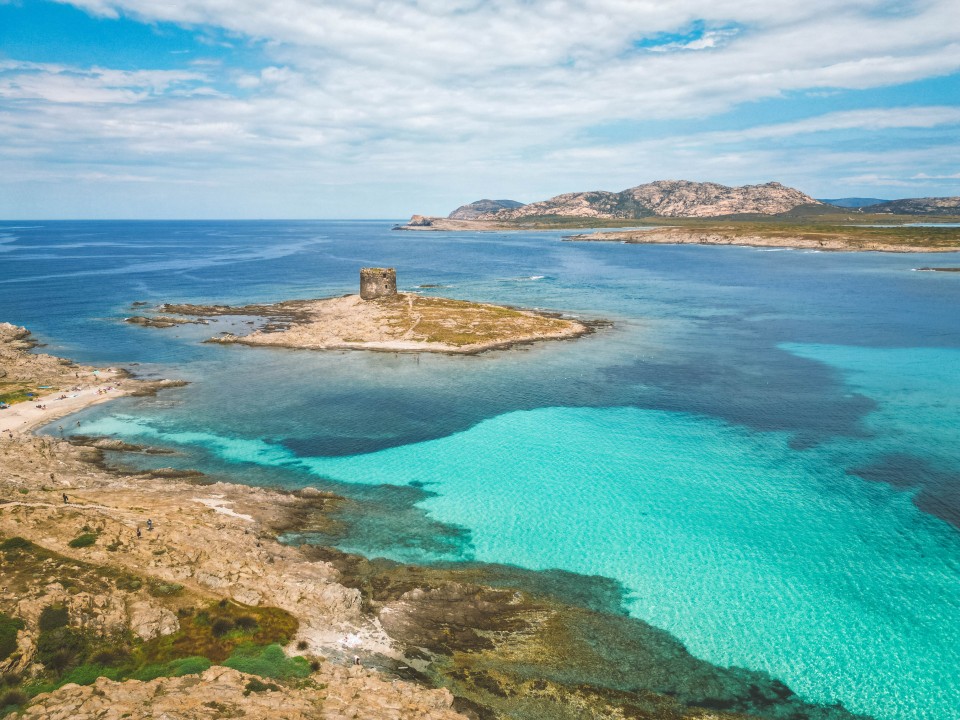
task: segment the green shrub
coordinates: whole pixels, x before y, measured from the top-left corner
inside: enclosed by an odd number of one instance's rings
[[[112,680],[116,680],[120,678],[121,673],[119,669],[106,667],[96,664],[83,664],[74,668],[62,677],[61,684],[74,683],[78,685],[91,685],[100,677],[106,677]]]
[[[12,618],[0,612],[0,661],[6,660],[17,648],[17,633],[25,627],[23,621],[17,618]]]
[[[178,595],[183,592],[183,585],[171,582],[155,581],[151,581],[148,586],[148,590],[150,594],[156,597],[170,597]]]
[[[103,648],[91,655],[90,659],[93,664],[105,666],[116,666],[128,663],[131,659],[129,652],[124,648]]]
[[[0,696],[0,716],[4,716],[8,713],[27,703],[28,697],[23,692],[16,690],[10,690]]]
[[[83,663],[90,643],[82,632],[69,627],[60,627],[55,629],[40,633],[37,644],[37,660],[50,670],[61,672]]]
[[[14,550],[27,550],[33,548],[33,544],[29,541],[19,536],[15,536],[0,543],[0,549],[5,551]]]
[[[301,657],[288,658],[280,645],[272,644],[267,646],[244,645],[237,647],[229,658],[222,663],[225,666],[243,672],[273,679],[303,678],[310,674],[310,667],[308,661]]]
[[[241,615],[234,620],[237,629],[246,632],[253,632],[257,630],[259,626],[255,618],[248,615]]]
[[[53,630],[58,628],[65,627],[69,624],[69,616],[67,608],[61,605],[49,605],[44,607],[39,618],[38,626],[41,632]]]
[[[171,671],[171,675],[179,677],[184,675],[197,674],[204,672],[212,666],[211,661],[204,657],[194,656],[172,661],[167,665]]]
[[[80,535],[68,542],[69,547],[74,548],[83,548],[91,546],[97,541],[97,534],[88,532]]]
[[[265,683],[255,678],[253,678],[246,683],[245,688],[244,695],[248,695],[252,692],[278,691],[280,687],[272,683]]]
[[[134,592],[140,589],[143,584],[142,580],[136,577],[130,576],[122,576],[115,581],[116,587],[120,590]]]
[[[215,619],[211,625],[211,634],[217,638],[222,638],[235,628],[234,622],[228,618],[221,617],[216,619]]]
[[[201,673],[210,668],[212,664],[210,660],[204,657],[192,656],[171,661],[167,663],[161,663],[148,665],[138,670],[130,676],[134,679],[148,681],[161,677],[180,676]]]

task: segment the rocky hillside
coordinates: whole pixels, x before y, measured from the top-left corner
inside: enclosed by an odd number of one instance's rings
[[[494,212],[477,215],[475,219],[486,220],[512,220],[525,217],[552,216],[610,218],[638,218],[650,216],[675,217],[707,217],[740,214],[778,214],[802,205],[820,205],[819,201],[797,190],[774,182],[758,185],[731,187],[713,183],[665,180],[641,185],[618,192],[597,191],[562,194],[547,200],[512,209],[501,209]]]
[[[471,220],[503,210],[510,210],[522,207],[524,204],[517,201],[504,199],[499,200],[481,199],[458,208],[449,214],[448,218],[460,220]]]
[[[885,213],[907,215],[960,215],[960,196],[952,197],[900,199],[882,203],[871,207],[869,212],[878,213]]]

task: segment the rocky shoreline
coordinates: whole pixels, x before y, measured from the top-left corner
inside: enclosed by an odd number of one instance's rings
[[[727,245],[832,251],[863,251],[905,253],[942,252],[957,248],[943,248],[907,243],[895,243],[863,238],[852,234],[834,233],[811,234],[793,233],[788,229],[768,234],[714,230],[699,230],[675,227],[664,227],[637,231],[608,231],[566,236],[565,241],[617,242],[631,244],[674,244]]]
[[[73,442],[19,433],[0,439],[0,463],[4,469],[0,498],[0,670],[9,707],[25,707],[28,718],[175,717],[330,718],[424,718],[434,720],[509,718],[664,718],[730,719],[747,717],[849,720],[854,717],[841,708],[809,705],[766,674],[733,668],[723,669],[692,657],[671,635],[623,615],[622,590],[609,580],[479,565],[428,568],[367,559],[308,544],[295,547],[278,541],[281,536],[308,540],[312,533],[329,532],[347,501],[328,491],[309,488],[291,492],[207,480],[197,473],[185,480],[123,467],[124,453],[152,451],[106,438],[73,438]],[[70,657],[47,652],[52,632],[86,644],[84,665],[71,665]]]

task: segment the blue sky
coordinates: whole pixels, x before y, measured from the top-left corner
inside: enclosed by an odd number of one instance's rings
[[[405,217],[413,213],[441,214],[481,196],[535,201],[563,192],[592,189],[617,190],[658,179],[706,180],[734,185],[779,181],[819,197],[906,197],[960,195],[960,5],[955,0],[908,2],[881,0],[677,0],[653,4],[630,0],[340,0],[336,3],[317,0],[165,0],[0,0],[0,218],[242,218]]]

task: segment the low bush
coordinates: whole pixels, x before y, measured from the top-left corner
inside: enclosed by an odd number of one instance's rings
[[[69,616],[67,608],[62,605],[47,605],[41,612],[38,624],[41,632],[54,630],[58,628],[65,627],[69,624]]]
[[[245,688],[244,695],[248,695],[252,692],[278,691],[280,687],[272,683],[265,683],[255,678],[253,678],[246,683]]]
[[[17,650],[17,637],[18,631],[24,629],[24,624],[22,620],[8,616],[0,612],[0,662],[6,659]]]
[[[214,637],[219,638],[223,637],[236,628],[235,623],[230,619],[221,617],[214,620],[211,625],[211,632]]]
[[[108,647],[99,650],[91,655],[90,659],[93,664],[105,666],[118,666],[130,662],[131,658],[130,653],[124,648]]]
[[[122,576],[115,580],[116,589],[132,592],[139,590],[143,585],[142,579],[132,576]]]
[[[258,624],[255,618],[248,615],[241,615],[234,620],[237,629],[246,632],[252,632],[258,630]]]
[[[80,535],[68,542],[69,547],[74,548],[83,548],[91,546],[97,542],[97,534],[88,532]]]
[[[29,541],[19,536],[15,536],[0,543],[0,550],[6,551],[17,550],[30,550],[34,545]]]
[[[155,597],[172,597],[181,594],[183,590],[183,585],[173,582],[151,581],[148,586],[148,592]]]
[[[221,663],[225,666],[247,673],[273,679],[303,678],[308,676],[311,671],[308,661],[301,657],[288,657],[280,645],[272,644],[267,646],[245,645],[237,647],[231,656]]]
[[[60,627],[49,631],[41,632],[38,639],[36,656],[38,661],[50,670],[61,673],[72,667],[82,664],[86,656],[89,645],[87,637],[81,632],[69,627]]]
[[[73,683],[79,685],[91,685],[100,677],[106,677],[112,680],[120,679],[121,675],[121,671],[116,668],[105,667],[97,664],[83,664],[72,669],[61,678],[60,684]]]
[[[193,674],[199,674],[210,668],[212,664],[208,658],[197,656],[191,656],[164,663],[153,664],[140,668],[129,677],[146,682],[160,677],[176,677]]]
[[[20,691],[16,690],[11,690],[0,695],[0,716],[3,716],[21,706],[25,704],[28,700],[27,695]]]

